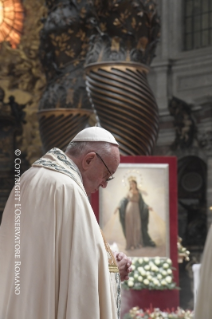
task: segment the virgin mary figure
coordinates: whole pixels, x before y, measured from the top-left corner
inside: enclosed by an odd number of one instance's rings
[[[119,205],[119,214],[120,220],[122,227],[126,240],[126,250],[131,250],[140,248],[146,246],[155,247],[156,245],[154,241],[151,238],[148,232],[149,216],[149,211],[151,208],[144,202],[141,191],[137,188],[137,182],[135,177],[131,177],[128,179],[129,183],[129,190],[126,196],[121,201]]]

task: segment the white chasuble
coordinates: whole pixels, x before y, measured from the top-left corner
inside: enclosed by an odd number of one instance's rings
[[[117,310],[113,287],[108,265],[108,258],[104,242],[99,227],[82,183],[81,176],[76,166],[62,151],[54,148],[39,160],[35,162],[31,168],[22,175],[20,185],[20,201],[18,201],[15,187],[12,191],[6,205],[0,229],[0,319],[117,319]]]
[[[212,296],[212,273],[211,275],[212,269],[212,226],[210,226],[203,254],[203,257],[200,270],[199,287],[198,286],[197,298],[195,307],[194,312],[194,318],[197,319],[211,319],[212,317],[212,304],[211,300]]]

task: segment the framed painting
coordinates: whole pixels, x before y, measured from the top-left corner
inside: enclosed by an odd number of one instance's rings
[[[100,188],[99,192],[91,196],[91,204],[98,221],[108,243],[120,251],[131,257],[157,257],[171,258],[174,267],[177,267],[177,179],[176,175],[177,169],[176,157],[154,157],[132,156],[121,157],[120,164],[115,174],[115,179],[109,182],[106,189]]]

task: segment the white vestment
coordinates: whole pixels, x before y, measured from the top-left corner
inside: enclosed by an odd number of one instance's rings
[[[212,225],[208,233],[207,239],[204,250],[203,257],[200,270],[200,274],[199,285],[197,294],[197,298],[195,307],[194,316],[195,319],[211,319],[212,317],[212,304],[211,300],[212,292]]]
[[[103,239],[99,227],[82,183],[81,176],[75,164],[59,149],[52,149],[43,157],[34,163],[32,167],[22,175],[20,185],[20,202],[17,198],[17,187],[11,193],[6,205],[0,229],[0,319],[113,319],[117,319],[117,310],[113,287],[108,265],[108,258]]]

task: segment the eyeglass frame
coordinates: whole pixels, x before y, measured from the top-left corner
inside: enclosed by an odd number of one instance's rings
[[[110,176],[107,180],[106,178],[106,182],[108,182],[114,179],[116,177],[112,176],[112,174],[108,167],[100,155],[96,152],[95,153],[97,156],[102,162],[106,168],[109,173],[110,173]]]

